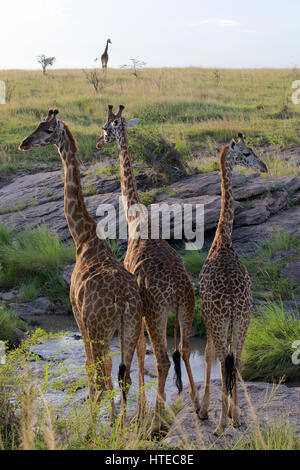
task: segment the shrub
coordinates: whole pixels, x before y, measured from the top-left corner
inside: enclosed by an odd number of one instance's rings
[[[280,380],[283,376],[286,381],[300,377],[299,366],[294,365],[292,361],[292,356],[295,351],[292,346],[294,342],[300,339],[300,317],[291,312],[287,314],[283,308],[283,304],[269,303],[268,305],[260,309],[259,313],[252,318],[247,335],[242,357],[243,371],[243,378],[246,380],[260,380],[267,381]]]

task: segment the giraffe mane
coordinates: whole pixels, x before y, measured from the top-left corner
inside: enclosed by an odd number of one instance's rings
[[[64,124],[66,132],[70,140],[71,144],[71,149],[75,154],[78,150],[78,147],[74,136],[71,131],[68,125],[63,121],[60,121]]]

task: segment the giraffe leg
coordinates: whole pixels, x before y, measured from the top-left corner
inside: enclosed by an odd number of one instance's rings
[[[139,420],[143,418],[145,410],[146,398],[145,390],[144,385],[144,361],[146,353],[146,342],[144,330],[144,323],[143,321],[140,335],[137,344],[136,351],[138,359],[139,379],[139,388],[138,403],[137,414],[136,418]]]
[[[226,382],[226,366],[225,368],[226,353],[225,353],[222,358],[220,362],[221,373],[222,383],[222,403],[221,414],[219,424],[216,429],[215,428],[214,434],[218,436],[222,435],[228,424],[228,394]]]
[[[116,420],[117,416],[117,413],[115,405],[114,396],[113,391],[114,389],[111,376],[112,366],[112,359],[110,355],[106,353],[105,368],[107,376],[107,387],[109,391],[111,394],[111,400],[110,398],[111,406],[110,421],[112,425],[113,425]]]
[[[188,319],[188,323],[185,320],[187,320],[179,315],[179,319],[181,336],[181,342],[180,349],[181,355],[185,364],[186,369],[188,376],[190,387],[190,394],[194,410],[198,414],[200,411],[200,407],[199,394],[194,382],[193,376],[190,364],[190,354],[191,350],[189,338],[192,326],[194,313],[194,306]],[[186,327],[187,323],[189,327]]]
[[[208,412],[210,401],[210,383],[211,369],[215,356],[215,350],[212,337],[208,329],[207,336],[207,342],[205,350],[206,370],[205,383],[204,390],[204,394],[201,405],[201,409],[199,417],[203,420],[208,419]]]
[[[161,323],[154,321],[152,316],[150,315],[146,317],[146,324],[153,350],[155,355],[158,379],[157,384],[157,391],[155,409],[154,419],[152,428],[152,432],[155,433],[159,432],[161,428],[161,414],[166,398],[165,389],[165,385],[170,366],[170,361],[167,352],[166,334],[167,318],[167,314],[165,315],[161,314]]]
[[[236,368],[235,377],[235,381],[234,386],[232,392],[232,397],[230,397],[229,417],[232,418],[233,422],[233,426],[236,428],[240,427],[240,411],[238,405],[238,376],[237,371],[241,371],[240,370],[241,363],[239,358],[238,357],[235,361],[235,370]]]
[[[123,350],[123,358],[122,362],[125,367],[125,371],[123,375],[121,384],[122,388],[122,395],[121,393],[122,400],[121,421],[120,423],[122,429],[125,423],[126,414],[127,398],[130,386],[132,382],[130,376],[130,372],[133,356],[138,343],[141,338],[141,334],[143,324],[141,315],[138,322],[132,322],[131,316],[125,317],[124,320],[125,329],[124,327]],[[130,308],[128,312],[130,314]]]

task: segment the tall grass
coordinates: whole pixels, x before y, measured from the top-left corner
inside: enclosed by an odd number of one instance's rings
[[[18,336],[16,332],[16,328],[20,329],[24,331],[26,326],[24,322],[10,309],[8,309],[0,305],[0,341],[6,342],[8,347],[12,347],[14,345],[18,344]]]
[[[8,80],[15,85],[14,93],[10,102],[3,107],[0,119],[0,172],[6,172],[13,168],[33,167],[42,161],[52,162],[57,160],[57,154],[49,147],[21,154],[17,149],[20,142],[38,123],[50,106],[56,105],[60,108],[61,116],[71,127],[78,141],[81,158],[86,161],[93,160],[96,138],[101,131],[101,127],[106,120],[106,105],[111,102],[117,105],[123,102],[126,106],[126,118],[139,117],[141,121],[137,129],[130,132],[130,142],[132,153],[138,157],[145,157],[143,141],[152,145],[158,134],[170,141],[175,142],[185,157],[189,157],[194,150],[200,147],[207,148],[210,141],[221,143],[227,142],[241,131],[246,134],[250,142],[257,146],[270,145],[282,148],[297,143],[297,132],[300,122],[300,113],[298,108],[290,102],[286,114],[281,114],[283,96],[290,95],[292,79],[291,70],[221,70],[221,83],[216,86],[213,70],[196,68],[184,69],[144,69],[138,81],[131,75],[130,71],[110,69],[108,79],[110,87],[104,89],[101,95],[97,96],[81,70],[52,70],[45,76],[39,71],[0,71],[0,80]],[[116,146],[108,148],[109,154],[116,155]],[[278,160],[268,163],[275,169]],[[285,171],[282,165],[279,171]]]
[[[62,267],[66,265],[74,263],[75,257],[75,249],[73,245],[61,242],[56,234],[51,233],[47,227],[43,225],[36,229],[28,229],[19,233],[15,233],[2,224],[0,227],[0,286],[5,287],[20,286],[24,297],[31,298],[38,288],[42,288],[48,294],[55,297],[60,293],[64,292],[63,285],[60,281],[59,275]]]
[[[299,366],[293,364],[292,357],[295,351],[292,344],[300,339],[300,318],[299,314],[285,312],[282,304],[270,303],[265,306],[260,308],[259,312],[251,320],[246,339],[243,351],[242,361],[243,367],[243,378],[246,380],[278,381],[283,378],[287,381],[300,378]]]

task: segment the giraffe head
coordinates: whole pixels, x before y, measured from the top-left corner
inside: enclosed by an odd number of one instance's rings
[[[37,128],[26,138],[22,142],[19,147],[19,151],[20,150],[26,151],[32,148],[50,145],[55,145],[59,147],[65,139],[66,133],[71,134],[64,122],[57,119],[58,109],[54,108],[55,109],[49,109],[47,117],[43,119]]]
[[[111,39],[107,39],[107,43],[112,44]]]
[[[108,109],[108,117],[107,121],[103,127],[103,133],[101,137],[97,141],[96,148],[100,149],[106,144],[111,143],[116,141],[119,145],[124,134],[123,133],[125,128],[134,127],[139,123],[139,119],[134,119],[127,121],[122,117],[122,113],[125,107],[122,105],[119,106],[119,110],[117,114],[113,114],[113,106],[109,104]]]
[[[245,144],[245,139],[242,133],[238,134],[239,139],[237,143],[233,138],[229,146],[229,150],[230,160],[233,166],[239,165],[252,168],[257,169],[262,172],[268,172],[266,165],[259,159],[252,149]]]

